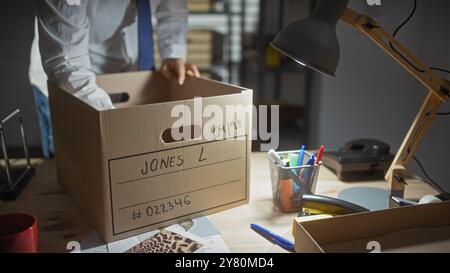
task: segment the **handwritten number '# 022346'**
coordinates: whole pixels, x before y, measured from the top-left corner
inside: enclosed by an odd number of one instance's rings
[[[150,216],[157,215],[171,211],[176,208],[180,208],[182,207],[191,205],[191,201],[189,199],[189,195],[185,195],[183,198],[181,197],[176,198],[168,200],[158,204],[150,206],[148,206],[146,210],[147,216],[152,217]]]

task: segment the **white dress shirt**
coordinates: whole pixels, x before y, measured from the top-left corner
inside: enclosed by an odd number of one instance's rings
[[[100,110],[112,108],[112,104],[106,92],[96,85],[95,76],[97,74],[131,71],[137,70],[138,47],[137,16],[137,4],[135,0],[41,0],[36,2],[38,7],[38,18],[37,25],[38,33],[33,41],[29,74],[31,83],[37,86],[48,96],[45,73],[50,81],[60,86]],[[174,58],[186,59],[187,12],[187,0],[149,0],[153,15],[154,29],[158,37],[158,47],[161,59]]]

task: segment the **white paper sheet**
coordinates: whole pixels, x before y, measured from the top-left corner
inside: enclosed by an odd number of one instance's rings
[[[195,252],[197,253],[229,253],[229,250],[216,227],[211,223],[207,217],[200,217],[189,221],[164,228],[166,230],[177,233],[200,243],[204,246]],[[92,232],[81,244],[81,253],[123,253],[134,246],[159,233],[160,229],[142,234],[106,244],[102,241],[96,232]]]

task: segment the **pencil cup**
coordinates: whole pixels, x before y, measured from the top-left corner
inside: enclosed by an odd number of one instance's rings
[[[279,164],[269,157],[269,162],[271,178],[273,198],[275,204],[284,212],[293,212],[301,210],[301,199],[303,195],[307,193],[310,194],[315,192],[319,172],[322,162],[312,165],[307,165],[307,163],[311,158],[312,154],[308,152],[305,152],[303,161],[299,167],[297,162],[290,162],[294,158],[299,158],[294,156],[299,154],[299,151],[284,151],[282,152],[276,152],[283,162],[289,162],[289,163],[284,166]]]

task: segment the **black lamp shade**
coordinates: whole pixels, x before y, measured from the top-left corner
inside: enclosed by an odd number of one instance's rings
[[[311,16],[305,19],[297,21],[289,25],[282,29],[271,43],[271,46],[278,50],[285,55],[293,59],[299,63],[320,72],[334,77],[339,60],[340,51],[336,31],[336,25],[347,5],[348,0],[320,0],[316,8]]]

